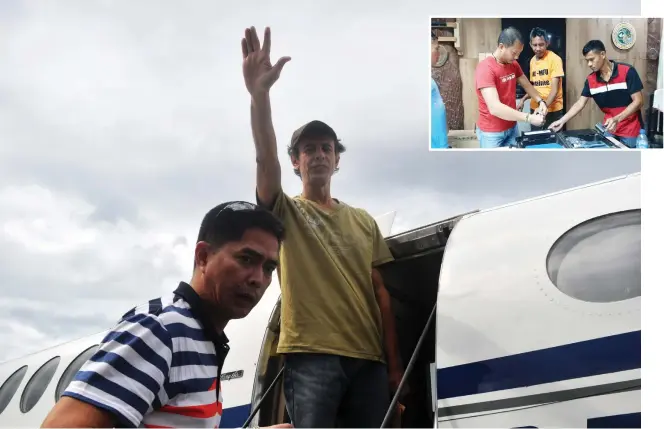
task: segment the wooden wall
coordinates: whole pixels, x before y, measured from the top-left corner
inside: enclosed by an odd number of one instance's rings
[[[460,34],[461,36],[461,55],[459,61],[459,65],[462,82],[462,95],[464,107],[464,129],[469,130],[474,130],[478,115],[478,102],[475,90],[475,69],[478,63],[478,58],[481,53],[492,52],[496,49],[497,40],[501,30],[501,18],[491,18],[487,19],[479,18],[463,18]]]
[[[613,19],[601,18],[593,19],[583,18],[585,19],[568,18],[566,25],[566,41],[567,63],[565,72],[567,81],[566,94],[567,110],[577,100],[581,93],[586,78],[590,71],[582,55],[582,48],[589,40],[597,39],[603,42],[607,50],[607,58],[630,64],[635,67],[645,85],[646,81],[647,49],[646,50],[648,18]],[[624,51],[616,49],[611,38],[613,27],[621,22],[630,22],[636,30],[636,43],[631,49]],[[584,110],[567,124],[567,129],[573,129],[592,128],[596,123],[601,122],[604,115],[597,107],[594,102],[590,101]],[[644,91],[644,107],[648,100],[649,95]]]

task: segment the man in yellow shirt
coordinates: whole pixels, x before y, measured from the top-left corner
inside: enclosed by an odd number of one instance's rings
[[[530,45],[535,55],[531,59],[529,80],[536,89],[548,107],[545,122],[541,127],[531,126],[531,130],[540,130],[547,129],[549,125],[562,117],[564,113],[563,108],[563,100],[562,79],[564,75],[562,60],[558,55],[548,49],[549,43],[549,38],[545,30],[537,27],[532,30],[530,34]],[[531,97],[527,94],[517,103],[517,110],[521,110],[524,103]],[[532,99],[531,104],[531,109],[535,111],[538,107],[536,102]]]
[[[256,152],[257,172],[257,200],[280,218],[288,232],[280,251],[279,281],[281,288],[281,328],[277,352],[285,355],[284,388],[287,409],[294,427],[379,427],[389,407],[390,389],[396,390],[403,376],[389,294],[376,267],[394,259],[374,219],[363,209],[352,207],[330,195],[331,176],[338,170],[340,155],[345,149],[332,128],[320,121],[311,121],[294,132],[288,151],[294,173],[303,180],[300,196],[290,197],[282,189],[276,138],[271,116],[269,92],[290,57],[282,57],[273,66],[270,61],[271,35],[267,27],[262,48],[254,27],[246,30],[242,41],[244,81],[251,98],[251,123]]]

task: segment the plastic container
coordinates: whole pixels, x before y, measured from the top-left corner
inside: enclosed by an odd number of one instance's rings
[[[649,147],[649,143],[646,135],[646,131],[642,128],[640,131],[639,137],[638,135],[637,140],[636,147],[639,149],[648,149]]]

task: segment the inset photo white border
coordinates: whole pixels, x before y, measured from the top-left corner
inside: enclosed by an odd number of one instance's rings
[[[476,120],[473,127],[468,127],[467,108],[463,116],[463,126],[456,125],[453,130],[448,130],[450,111],[459,122],[459,115],[449,108],[445,115],[446,119],[434,121],[433,110],[434,100],[435,92],[433,87],[434,81],[432,62],[432,43],[434,36],[432,26],[432,19],[451,18],[461,20],[460,25],[453,29],[450,35],[454,40],[459,56],[458,77],[449,75],[449,71],[445,70],[445,79],[463,80],[456,85],[460,88],[453,90],[451,101],[457,110],[459,102],[470,109],[474,109],[473,117],[477,116],[478,102],[474,89],[468,89],[470,80],[474,88],[474,79],[468,79],[467,64],[461,65],[467,58],[463,57],[465,49],[464,40],[455,40],[460,36],[465,36],[468,26],[463,24],[463,19],[496,19],[515,18],[518,22],[527,19],[539,19],[550,22],[559,19],[590,19],[590,27],[595,26],[598,32],[604,32],[603,26],[615,30],[623,26],[630,30],[630,20],[636,21],[639,33],[633,42],[634,46],[626,50],[611,34],[597,38],[604,43],[607,52],[606,59],[628,64],[632,61],[642,86],[642,122],[632,127],[627,135],[639,135],[640,128],[644,128],[649,141],[647,145],[648,149],[661,149],[661,139],[654,136],[649,123],[656,124],[655,121],[649,120],[650,106],[663,106],[662,102],[652,102],[661,98],[651,91],[656,88],[661,90],[656,94],[661,96],[662,64],[661,55],[653,57],[658,61],[658,84],[652,88],[650,73],[652,66],[648,62],[653,58],[647,49],[648,18],[660,18],[657,14],[646,15],[642,14],[621,15],[611,14],[596,16],[569,14],[548,15],[516,14],[489,15],[485,14],[430,14],[427,21],[430,29],[430,51],[428,59],[429,87],[429,96],[427,102],[428,122],[428,147],[431,152],[463,149],[464,151],[489,150],[506,150],[520,146],[528,146],[546,151],[557,151],[563,148],[573,148],[577,150],[634,150],[640,147],[645,148],[646,144],[639,144],[638,137],[626,138],[620,137],[607,131],[604,115],[592,99],[588,99],[584,108],[571,119],[565,118],[564,128],[560,132],[561,137],[545,128],[557,118],[551,114],[541,131],[533,131],[527,122],[517,122],[517,134],[520,144],[515,141],[503,147],[480,148],[476,132]],[[558,116],[562,116],[570,110],[581,94],[586,76],[592,72],[580,55],[575,56],[563,48],[566,62],[570,65],[565,67],[562,93],[565,103],[563,109],[558,108]],[[446,121],[444,128],[445,138],[436,138],[443,141],[441,147],[435,147],[432,129],[436,122]],[[494,47],[490,45],[487,35],[483,35],[479,48],[471,51],[486,51],[491,55]],[[518,61],[527,61],[534,55],[531,46],[524,46]],[[573,50],[581,50],[581,41],[575,40],[573,44]],[[527,100],[522,111],[525,116],[526,110],[533,113]],[[502,27],[501,22],[495,36],[496,43]],[[567,87],[569,79],[573,82],[574,88]],[[660,40],[664,26],[660,24]],[[597,20],[612,20],[607,24]],[[529,36],[521,30],[522,37]],[[442,105],[447,106],[449,101],[444,101]],[[657,110],[653,109],[653,115],[657,115]],[[566,21],[563,25],[563,32],[566,28]],[[442,57],[451,56],[443,53]],[[591,120],[593,125],[587,125]],[[570,127],[573,131],[569,133]],[[551,144],[540,144],[544,142]]]

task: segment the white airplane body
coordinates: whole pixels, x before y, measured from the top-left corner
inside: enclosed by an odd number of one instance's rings
[[[481,210],[391,236],[395,212],[376,219],[397,261],[381,267],[387,288],[392,295],[402,356],[407,365],[436,303],[435,316],[408,378],[412,398],[405,401],[404,427],[464,428],[469,427],[640,427],[641,396],[640,283],[640,174],[636,173],[487,210]],[[281,357],[274,352],[279,330],[279,289],[273,286],[247,318],[229,323],[226,333],[232,346],[222,372],[223,413],[220,427],[241,427],[283,366]],[[39,427],[66,385],[107,332],[103,332],[0,364],[0,427]],[[268,394],[252,423],[263,426],[288,420],[279,380]]]

